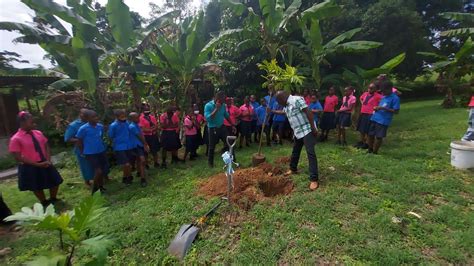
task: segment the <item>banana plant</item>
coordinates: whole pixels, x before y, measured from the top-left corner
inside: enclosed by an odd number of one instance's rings
[[[458,36],[469,36],[473,37],[474,35],[474,14],[470,13],[450,12],[441,13],[441,17],[454,21],[458,21],[461,25],[462,27],[455,29],[447,30],[440,33],[441,36],[453,37]]]
[[[329,64],[326,58],[329,55],[337,53],[363,53],[382,45],[382,43],[370,41],[350,41],[362,28],[356,28],[341,34],[330,41],[324,42],[323,35],[321,31],[320,22],[328,18],[334,17],[339,15],[342,8],[333,1],[325,1],[311,7],[311,8],[301,13],[298,21],[300,29],[302,30],[305,43],[296,42],[292,42],[293,50],[305,64],[311,66],[311,76],[315,83],[317,89],[319,89],[322,83],[322,79],[320,69],[320,64]]]
[[[5,218],[5,221],[17,221],[38,230],[43,230],[55,232],[59,232],[59,241],[60,251],[37,257],[27,265],[72,265],[74,257],[79,250],[92,254],[93,260],[86,265],[105,265],[107,254],[113,244],[112,240],[103,235],[91,236],[91,229],[106,209],[104,206],[104,201],[98,192],[93,195],[85,199],[72,211],[64,212],[60,214],[56,214],[53,205],[49,205],[45,210],[40,203],[35,203],[33,209],[24,206],[21,211]]]
[[[405,52],[398,55],[392,58],[380,66],[375,68],[369,69],[364,69],[358,66],[354,66],[353,71],[349,68],[345,68],[342,73],[336,73],[329,75],[325,76],[322,80],[322,84],[328,83],[337,84],[349,84],[355,86],[356,88],[363,89],[367,87],[369,83],[373,81],[378,75],[383,74],[388,74],[405,60],[406,56]]]
[[[418,52],[418,54],[425,56],[428,63],[426,66],[426,70],[434,73],[439,73],[438,84],[441,89],[445,90],[446,94],[446,97],[442,105],[447,108],[452,107],[456,104],[454,97],[454,93],[453,89],[457,89],[461,88],[462,79],[466,77],[470,77],[470,83],[472,84],[474,77],[474,42],[470,36],[464,43],[458,52],[453,55],[448,56],[427,52]],[[468,85],[472,89],[472,87]]]
[[[98,64],[98,58],[103,52],[103,48],[95,43],[101,43],[102,38],[95,25],[96,21],[95,12],[92,7],[92,1],[67,1],[68,6],[61,5],[51,0],[44,0],[40,1],[30,0],[20,0],[26,5],[33,10],[35,14],[35,25],[29,25],[24,23],[4,22],[0,22],[0,30],[15,31],[22,35],[14,41],[31,44],[37,44],[50,55],[59,66],[70,79],[85,81],[87,90],[91,94],[95,92],[97,85],[99,69]],[[72,34],[61,24],[57,18],[59,18],[72,25]]]
[[[220,40],[237,33],[240,30],[229,30],[220,32],[217,36],[209,40],[206,39],[204,29],[204,12],[200,11],[196,16],[185,18],[178,29],[174,38],[168,38],[162,35],[156,36],[156,44],[154,48],[145,50],[142,59],[145,64],[156,68],[155,74],[162,74],[170,80],[171,84],[172,95],[174,95],[174,102],[182,107],[186,107],[188,90],[195,74],[203,67],[209,65],[210,53]]]
[[[258,0],[261,14],[256,13],[251,7],[247,7],[246,5],[235,0],[223,0],[224,6],[230,8],[236,15],[240,16],[245,13],[246,17],[242,29],[242,40],[238,45],[244,49],[250,47],[262,47],[271,59],[276,59],[279,54],[284,55],[284,51],[288,38],[288,29],[301,13],[300,9],[302,2],[301,0],[286,1],[280,0]],[[304,11],[309,17],[312,7]]]

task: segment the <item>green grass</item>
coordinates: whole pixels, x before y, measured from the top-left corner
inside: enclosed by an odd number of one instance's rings
[[[371,156],[350,147],[346,148],[337,147],[332,142],[316,145],[321,177],[321,188],[316,192],[308,192],[306,174],[292,176],[296,186],[292,195],[280,197],[271,202],[260,203],[248,212],[241,212],[239,222],[227,223],[225,219],[214,218],[202,233],[186,258],[186,263],[255,264],[273,264],[277,263],[300,264],[331,263],[396,265],[394,264],[473,264],[474,244],[473,173],[455,170],[450,165],[449,142],[462,136],[466,127],[467,112],[463,109],[442,110],[438,105],[439,101],[425,101],[402,104],[401,114],[396,117],[379,156]],[[109,208],[93,232],[110,235],[117,243],[108,259],[111,264],[155,264],[176,262],[166,252],[166,248],[181,224],[188,223],[205,212],[216,200],[208,201],[196,195],[197,184],[222,169],[208,169],[204,157],[198,161],[164,171],[150,171],[152,178],[149,188],[143,189],[136,184],[125,189],[118,181],[119,173],[114,171],[116,178],[108,187],[106,197]],[[15,251],[1,263],[19,264],[42,252],[56,248],[57,236],[25,229],[20,236],[0,239],[0,247],[9,246]],[[76,168],[71,163],[61,171],[66,180],[59,194],[72,207],[89,193],[83,187]],[[35,198],[29,193],[22,193],[17,190],[15,181],[0,184],[5,199],[15,212],[22,206],[31,206]],[[290,154],[291,146],[287,146],[263,150],[269,160]],[[249,166],[253,149],[237,150],[237,157],[244,166]],[[392,217],[398,217],[406,221],[401,225],[392,223]],[[409,210],[421,214],[422,220],[408,214]],[[307,160],[302,156],[301,169],[306,170]],[[355,143],[357,135],[351,131],[350,142]]]

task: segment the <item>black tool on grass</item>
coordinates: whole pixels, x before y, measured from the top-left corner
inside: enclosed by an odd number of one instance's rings
[[[185,224],[181,226],[179,231],[167,249],[169,253],[181,260],[185,257],[197,235],[201,229],[199,226],[202,226],[207,220],[211,216],[216,212],[217,208],[221,205],[223,201],[227,201],[227,198],[224,197],[216,204],[204,215],[199,218],[191,224]]]

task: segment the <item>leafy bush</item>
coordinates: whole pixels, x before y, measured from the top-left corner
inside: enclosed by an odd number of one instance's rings
[[[24,207],[18,212],[6,218],[5,221],[17,221],[30,226],[38,230],[55,231],[59,232],[59,245],[61,249],[59,251],[36,257],[34,260],[28,263],[30,265],[72,265],[72,261],[77,251],[81,250],[92,255],[94,259],[87,264],[90,265],[104,265],[109,251],[113,243],[110,239],[103,235],[91,236],[91,226],[96,223],[99,218],[107,208],[103,207],[104,201],[99,192],[83,200],[74,210],[56,214],[53,205],[49,205],[45,210],[40,203],[35,203],[33,209]]]

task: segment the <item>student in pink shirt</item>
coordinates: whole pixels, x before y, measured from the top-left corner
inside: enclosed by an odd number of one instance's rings
[[[195,115],[191,108],[186,115],[184,121],[184,128],[186,141],[185,144],[185,152],[183,160],[186,160],[188,154],[190,154],[190,160],[194,160],[197,156],[196,151],[199,145],[198,140],[198,128],[200,131],[200,127],[196,114]]]
[[[336,128],[335,119],[335,111],[336,107],[338,104],[338,98],[335,94],[336,88],[333,86],[329,88],[328,93],[324,101],[323,114],[320,125],[322,132],[320,139],[320,141],[325,141],[328,137],[329,131]]]
[[[344,93],[342,100],[342,104],[340,108],[337,112],[337,116],[336,123],[338,131],[338,139],[337,144],[345,146],[347,145],[346,134],[345,130],[351,126],[351,115],[356,103],[356,97],[354,96],[355,88],[351,86],[345,88]]]
[[[224,119],[224,125],[226,128],[229,136],[238,136],[238,132],[233,125],[237,125],[238,123],[237,122],[240,116],[240,109],[234,105],[234,99],[230,97],[226,97],[226,103],[227,111],[229,114],[229,121],[226,119]],[[232,124],[229,123],[231,122]]]
[[[369,86],[367,91],[363,93],[360,97],[361,106],[361,110],[357,126],[357,130],[360,134],[360,141],[354,146],[357,148],[368,149],[368,134],[370,126],[370,120],[374,111],[374,107],[378,106],[380,101],[384,96],[377,92],[377,88],[374,82],[369,85]]]
[[[58,201],[57,196],[59,186],[63,180],[56,168],[52,165],[48,140],[41,131],[34,129],[35,125],[33,117],[30,113],[22,111],[18,114],[17,119],[20,127],[16,133],[11,137],[9,145],[9,151],[18,163],[18,184],[20,191],[32,191],[44,207],[50,204]],[[50,199],[47,200],[44,192],[45,188],[50,190]]]
[[[142,108],[143,112],[139,118],[139,125],[142,131],[146,141],[149,147],[149,152],[145,152],[145,167],[148,168],[148,158],[150,153],[153,157],[154,167],[157,168],[161,165],[159,165],[158,153],[160,149],[160,143],[158,135],[158,131],[159,127],[158,122],[155,116],[151,113],[149,103],[142,103]]]
[[[166,162],[167,152],[171,152],[172,156],[172,163],[183,162],[184,161],[178,158],[178,151],[182,146],[177,132],[179,129],[179,118],[177,114],[172,110],[176,110],[172,107],[168,107],[166,113],[163,113],[160,117],[160,121],[162,128],[161,138],[161,142],[163,147],[162,154],[162,168],[166,168]]]
[[[248,96],[247,95],[244,99],[244,104],[239,108],[240,112],[240,131],[241,135],[240,140],[240,148],[242,148],[244,139],[245,137],[246,146],[249,147],[250,145],[251,138],[252,120],[254,113],[254,111],[252,105],[250,104],[250,100]]]

